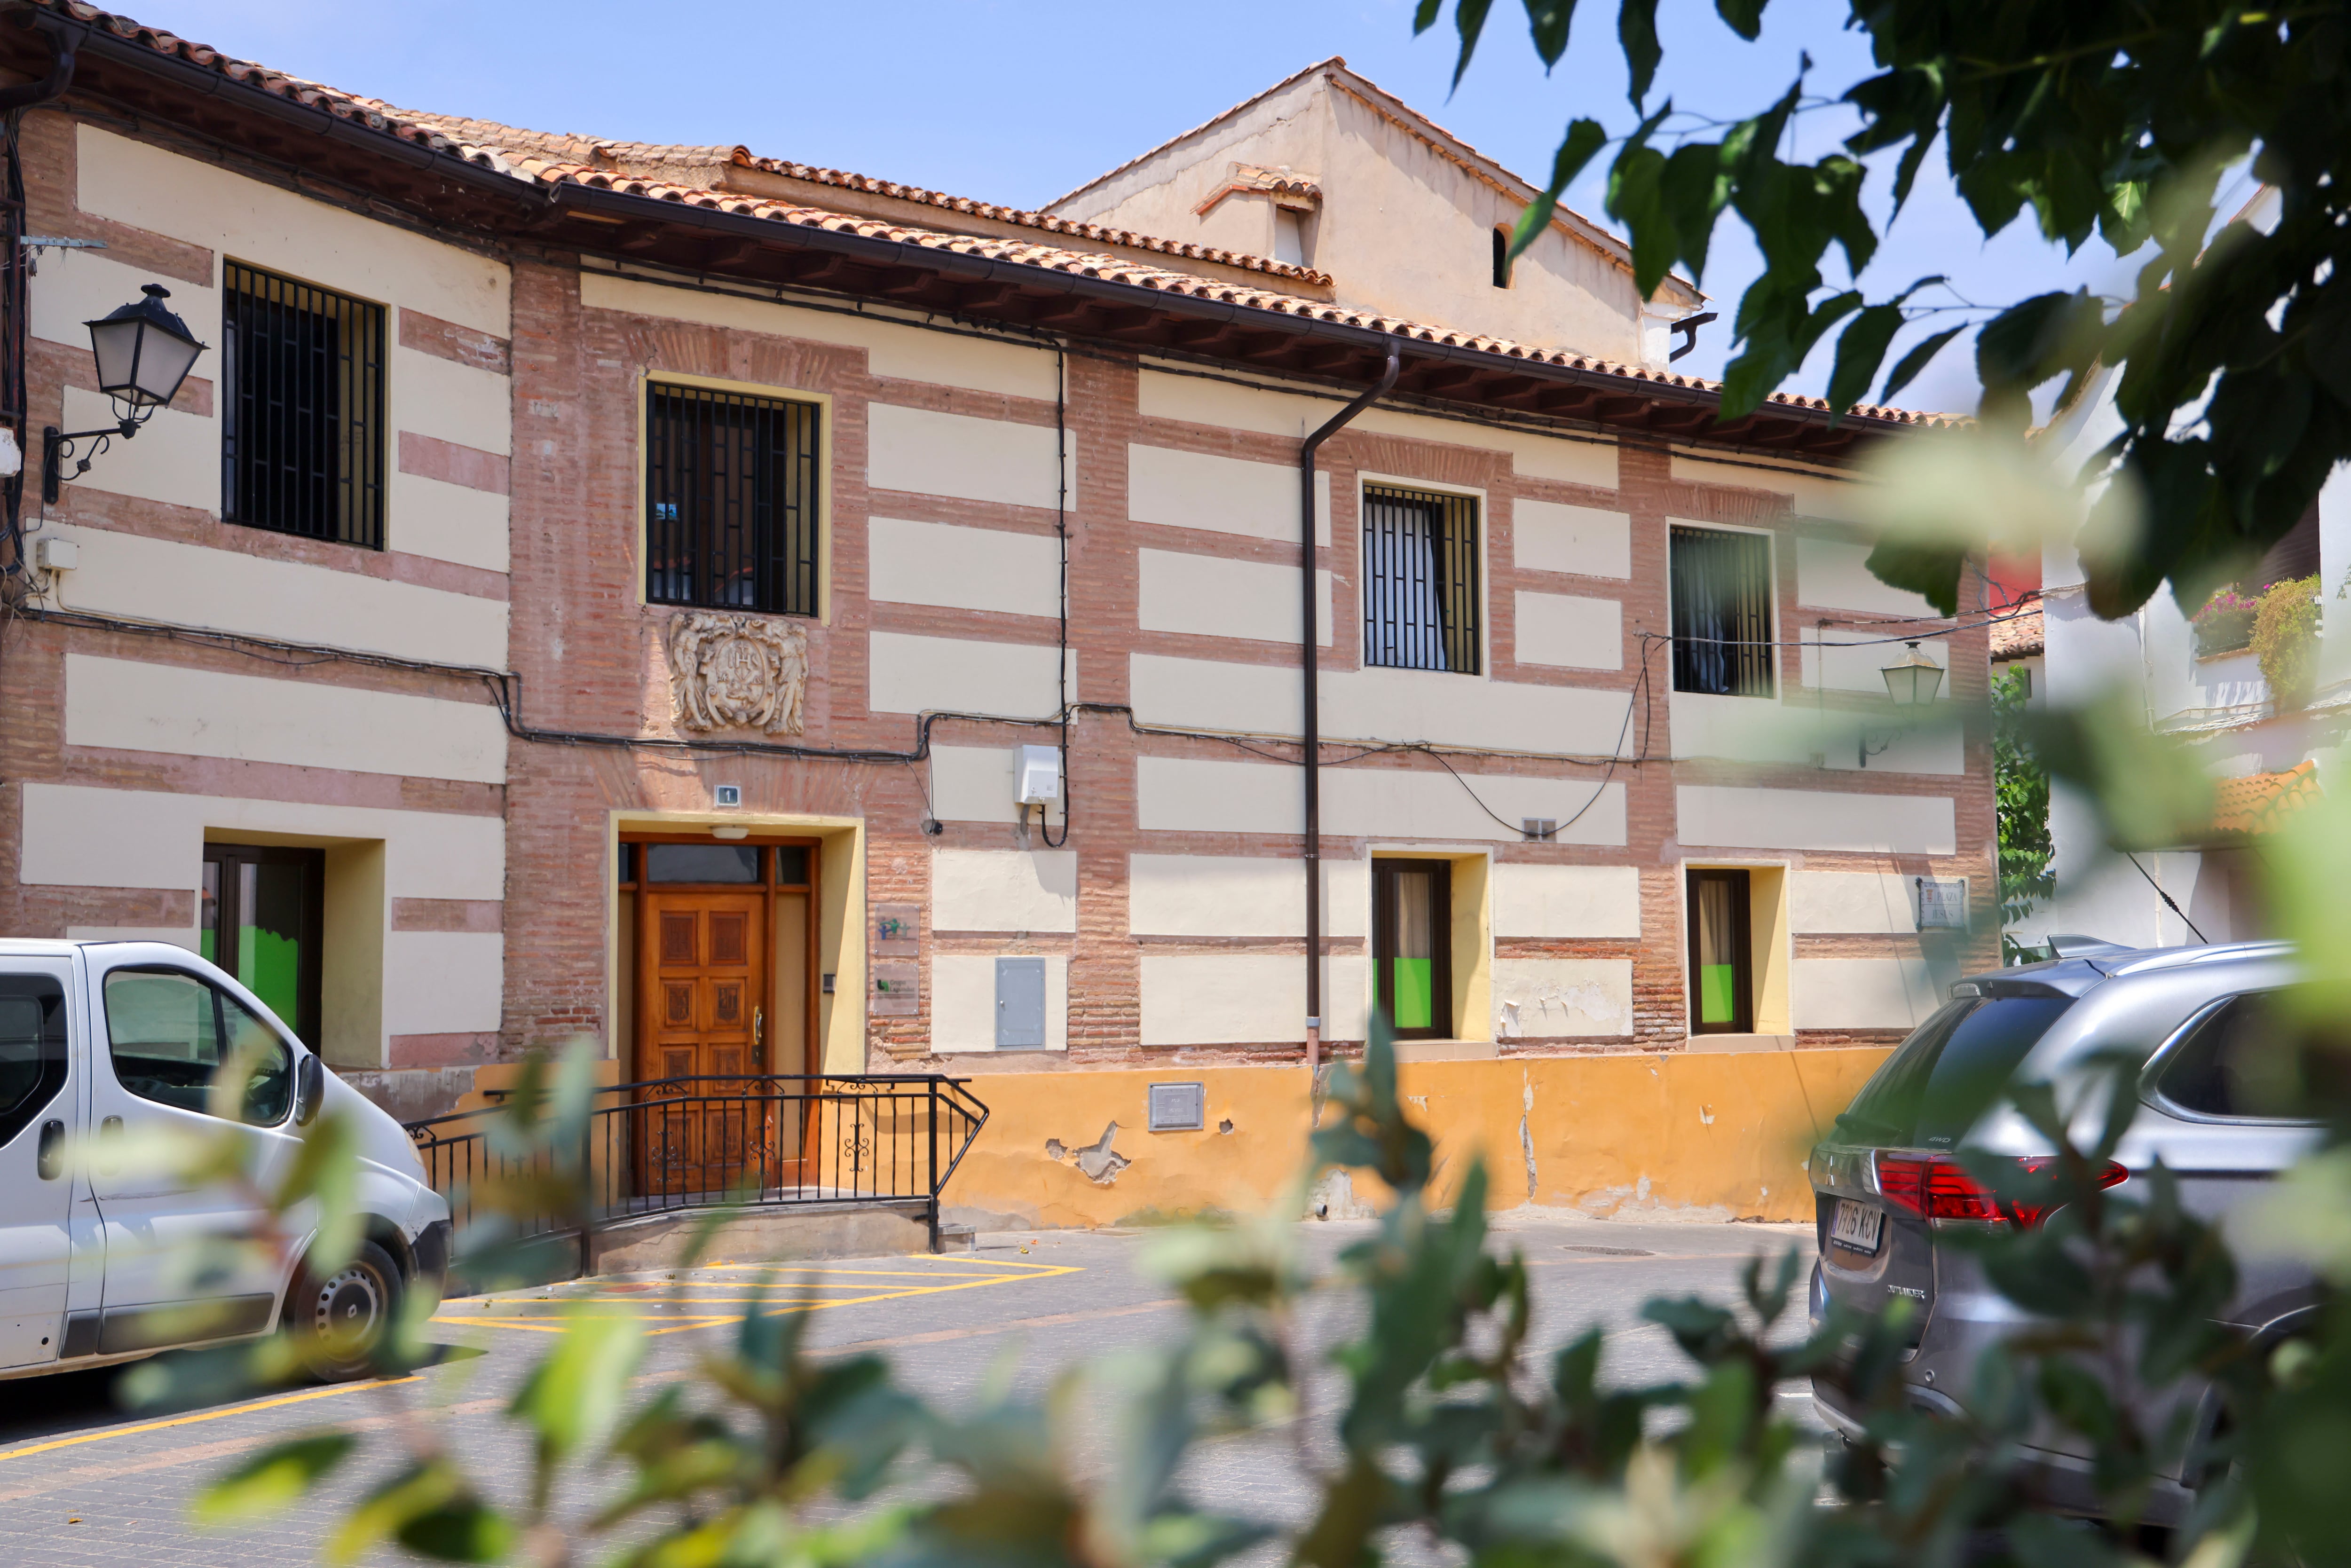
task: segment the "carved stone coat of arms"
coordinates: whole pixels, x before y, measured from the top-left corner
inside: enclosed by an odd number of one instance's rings
[[[770,736],[800,734],[803,730],[808,664],[806,634],[797,626],[770,617],[696,611],[677,614],[669,624],[665,642],[675,720],[681,728],[695,732],[748,727]]]

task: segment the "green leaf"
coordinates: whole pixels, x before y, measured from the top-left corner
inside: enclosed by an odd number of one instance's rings
[[[1418,0],[1413,21],[1413,33],[1416,37],[1433,26],[1442,11],[1442,0]]]
[[[1879,402],[1888,403],[1921,372],[1937,355],[1956,338],[1968,329],[1964,323],[1932,335],[1915,345],[1896,364],[1880,393]]]
[[[1656,0],[1620,0],[1618,31],[1629,74],[1628,98],[1637,110],[1643,107],[1663,54],[1656,28]]]
[[[373,1490],[356,1506],[326,1542],[322,1553],[329,1563],[351,1563],[386,1541],[396,1541],[446,1561],[493,1561],[505,1554],[513,1539],[511,1525],[481,1504],[449,1461],[437,1459],[414,1466]],[[413,1528],[421,1531],[415,1542],[409,1538]]]
[[[1451,83],[1453,89],[1458,88],[1469,65],[1492,0],[1456,0],[1456,24],[1460,41],[1460,47]]]
[[[1606,133],[1597,121],[1584,117],[1572,121],[1555,154],[1550,181],[1533,203],[1522,213],[1515,227],[1508,256],[1514,261],[1549,225],[1562,194],[1607,142]]]
[[[565,1330],[556,1347],[533,1369],[510,1402],[509,1413],[528,1422],[535,1431],[538,1465],[536,1479],[541,1506],[551,1489],[555,1467],[600,1440],[616,1423],[625,1389],[642,1354],[642,1330],[636,1315],[623,1305],[590,1297],[569,1307]]]
[[[1534,47],[1548,70],[1556,65],[1567,47],[1576,0],[1525,0]]]
[[[1732,172],[1719,143],[1686,142],[1667,160],[1660,179],[1658,195],[1661,207],[1669,218],[1679,259],[1687,265],[1693,282],[1702,279],[1713,229],[1732,192]]]
[[[398,1542],[418,1555],[443,1562],[475,1563],[496,1563],[507,1557],[517,1538],[514,1527],[507,1518],[480,1501],[469,1499],[420,1513],[404,1521],[394,1534]]]
[[[1769,0],[1717,0],[1718,14],[1726,24],[1743,39],[1752,42],[1759,37],[1764,10]]]
[[[1865,308],[1846,327],[1839,337],[1827,393],[1834,415],[1841,415],[1852,409],[1866,392],[1891,340],[1905,321],[1900,308],[1891,303]]]
[[[358,1134],[347,1116],[329,1111],[301,1132],[298,1150],[272,1202],[281,1216],[308,1197],[319,1203],[318,1228],[308,1252],[311,1266],[323,1273],[336,1270],[351,1257],[363,1234],[365,1221],[358,1203]]]
[[[202,1527],[217,1527],[255,1522],[280,1513],[336,1469],[356,1448],[357,1437],[335,1431],[277,1443],[246,1460],[199,1493],[191,1507],[192,1517]]]
[[[1881,582],[1921,595],[1945,617],[1957,615],[1959,584],[1969,556],[1963,546],[1938,542],[1909,542],[1888,539],[1880,541],[1866,559],[1866,567]]]

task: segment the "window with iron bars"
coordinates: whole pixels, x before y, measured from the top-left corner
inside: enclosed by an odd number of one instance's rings
[[[1476,498],[1366,484],[1362,497],[1365,607],[1364,661],[1366,665],[1479,674],[1481,666],[1480,586],[1478,504]]]
[[[221,402],[223,413],[223,516],[238,524],[373,549],[383,549],[386,449],[385,308],[230,260],[225,264]]]
[[[818,612],[820,404],[654,382],[648,388],[646,475],[647,601],[655,603],[814,616]]]
[[[1771,541],[1767,535],[1677,526],[1669,530],[1673,689],[1680,693],[1770,697],[1774,692]]]

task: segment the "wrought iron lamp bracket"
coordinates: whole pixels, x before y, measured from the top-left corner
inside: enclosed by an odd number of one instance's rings
[[[104,454],[116,435],[127,440],[133,438],[142,421],[135,414],[126,413],[116,425],[78,432],[62,432],[56,426],[44,427],[43,501],[46,507],[57,504],[62,482],[67,476],[77,479],[89,470],[96,457]],[[70,457],[76,462],[70,476],[61,473],[62,464]],[[96,442],[85,452],[78,452],[76,444],[87,441]]]

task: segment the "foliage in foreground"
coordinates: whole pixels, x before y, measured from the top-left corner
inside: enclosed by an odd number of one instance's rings
[[[1991,683],[2000,912],[2003,926],[2018,924],[2054,894],[2053,847],[2049,822],[2050,784],[2048,772],[2032,751],[2023,731],[2023,717],[2030,701],[2029,671],[2019,667],[1995,676]]]
[[[1619,0],[1616,20],[1639,127],[1614,143],[1605,211],[1629,233],[1636,285],[1645,298],[1676,266],[1701,281],[1717,224],[1734,212],[1752,232],[1764,268],[1740,298],[1732,328],[1740,350],[1726,370],[1721,418],[1734,424],[1797,371],[1813,347],[1840,324],[1827,397],[1840,413],[1863,401],[1906,326],[1929,325],[1886,374],[1879,398],[1890,402],[1953,340],[1974,328],[1983,421],[2022,432],[2036,389],[2062,380],[2061,404],[2106,371],[2121,430],[2094,457],[2094,470],[2124,474],[2148,507],[2145,534],[2130,548],[2090,552],[2089,602],[2104,617],[2129,614],[2168,580],[2186,613],[2294,526],[2351,445],[2351,18],[2339,0],[2256,8],[2228,0],[2075,0],[1958,5],[1939,0],[1851,0],[1847,26],[1869,37],[1876,71],[1825,101],[1801,78],[1760,113],[1712,120],[1648,100],[1660,60],[1657,0]],[[2043,238],[2074,252],[2094,235],[2138,265],[2129,299],[2054,291],[1989,308],[1937,290],[1937,277],[1870,298],[1861,277],[1938,147],[1970,217],[1988,239],[2028,214]],[[1953,612],[1969,541],[1880,545],[1872,570]],[[1570,122],[1543,193],[1521,216],[1513,243],[1521,249],[1542,232],[1562,193],[1613,141],[1594,119]],[[2278,193],[2275,224],[2215,223],[2222,172],[2243,168]],[[1806,162],[1785,156],[1798,115],[1832,103],[1859,126],[1824,155]],[[1575,0],[1524,0],[1532,47],[1547,68],[1564,57]],[[1454,0],[1460,76],[1485,31],[1492,0]],[[1741,38],[1758,37],[1768,0],[1716,0],[1720,20]],[[1890,204],[1869,193],[1867,158],[1892,159]],[[1426,31],[1446,12],[1445,0],[1418,0],[1413,25]],[[1841,254],[1844,287],[1823,276],[1833,248]]]
[[[325,1538],[328,1559],[345,1563],[386,1544],[429,1560],[645,1564],[1210,1564],[1245,1554],[1332,1568],[1432,1554],[1483,1563],[1714,1568],[2011,1562],[2044,1568],[2118,1563],[2156,1475],[2186,1460],[2213,1481],[2176,1552],[2199,1568],[2230,1568],[2253,1545],[2278,1560],[2351,1553],[2351,1522],[2330,1506],[2351,1457],[2322,1438],[2351,1405],[2351,1368],[2333,1304],[2323,1333],[2287,1354],[2265,1356],[2210,1320],[2236,1279],[2228,1251],[2159,1171],[2138,1193],[2101,1191],[2088,1175],[2112,1153],[2136,1098],[2133,1062],[2069,1090],[2020,1089],[2017,1105],[2064,1155],[2049,1173],[2007,1180],[2018,1203],[2064,1205],[2038,1229],[1992,1229],[1978,1241],[1990,1277],[2033,1318],[1985,1369],[1961,1419],[1908,1408],[1898,1375],[1908,1319],[1802,1323],[1799,1254],[1750,1260],[1734,1302],[1656,1299],[1643,1312],[1681,1348],[1687,1372],[1655,1384],[1613,1375],[1609,1339],[1596,1327],[1540,1353],[1526,1260],[1488,1231],[1483,1168],[1470,1170],[1449,1213],[1426,1205],[1437,1151],[1401,1099],[1384,1030],[1360,1065],[1336,1067],[1309,1173],[1334,1164],[1377,1176],[1392,1201],[1320,1278],[1301,1249],[1302,1185],[1255,1222],[1171,1233],[1153,1259],[1191,1311],[1179,1342],[1091,1368],[1111,1441],[1092,1445],[1077,1374],[1040,1405],[996,1389],[969,1409],[945,1411],[897,1383],[880,1357],[810,1355],[801,1312],[758,1308],[684,1375],[637,1381],[643,1340],[624,1302],[588,1296],[506,1406],[510,1443],[530,1458],[522,1497],[491,1497],[430,1408],[406,1408],[396,1442],[373,1450],[356,1430],[320,1429],[257,1454],[214,1484],[196,1511],[221,1526],[281,1511],[373,1451],[395,1461]],[[2092,1457],[2095,1487],[2125,1533],[2099,1533],[2033,1512],[2011,1464],[2028,1433]],[[1288,1523],[1233,1514],[1186,1481],[1209,1443],[1294,1475],[1304,1504]],[[1867,1419],[1866,1435],[1817,1469],[1780,1395],[1813,1375],[1835,1378]],[[2217,1442],[2200,1443],[2188,1411],[2149,1430],[2113,1392],[2212,1382],[2233,1415]]]

